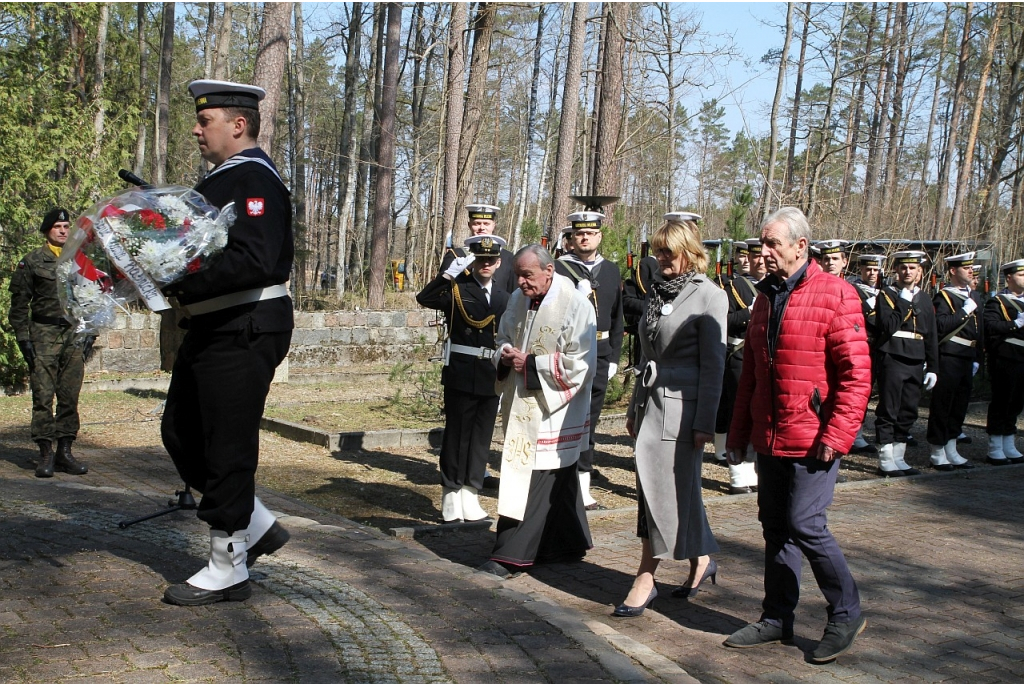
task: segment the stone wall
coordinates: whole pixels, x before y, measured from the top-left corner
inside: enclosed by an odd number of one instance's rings
[[[297,312],[288,362],[293,368],[355,365],[369,363],[392,363],[400,361],[423,360],[439,353],[436,328],[428,325],[435,317],[434,311],[425,310]],[[151,313],[136,313],[128,315],[118,315],[115,328],[99,336],[95,345],[96,353],[88,367],[89,372],[106,371],[128,373],[156,372],[160,367],[159,339],[160,315]]]

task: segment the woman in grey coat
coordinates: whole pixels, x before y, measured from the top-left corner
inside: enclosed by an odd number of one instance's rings
[[[728,306],[726,294],[704,275],[708,263],[694,215],[669,214],[667,223],[654,233],[650,243],[666,282],[654,285],[647,299],[646,315],[640,322],[638,335],[642,348],[640,372],[627,415],[627,429],[636,442],[636,465],[638,500],[638,535],[642,540],[641,562],[631,591],[613,615],[626,617],[639,616],[658,594],[654,574],[661,559],[689,559],[689,580],[672,595],[686,597],[694,595],[705,578],[716,579],[717,565],[709,555],[719,549],[708,524],[702,498],[701,469],[704,444],[713,439],[726,355],[726,317]]]

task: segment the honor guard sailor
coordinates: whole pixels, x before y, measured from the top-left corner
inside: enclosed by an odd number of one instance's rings
[[[274,372],[288,352],[293,326],[293,308],[287,285],[294,257],[290,195],[270,157],[256,145],[260,124],[259,102],[266,95],[262,88],[245,84],[200,79],[188,85],[196,107],[196,124],[192,130],[204,160],[215,166],[195,188],[220,209],[234,202],[237,220],[229,227],[226,247],[206,269],[185,276],[164,289],[187,313],[181,325],[188,330],[175,359],[161,427],[163,442],[184,482],[203,495],[196,515],[210,526],[210,558],[207,566],[183,583],[168,587],[163,598],[171,604],[196,605],[247,599],[251,593],[247,569],[260,555],[272,553],[288,542],[289,534],[255,495],[255,475],[258,463],[260,422]]]
[[[992,373],[992,398],[989,404],[986,428],[989,440],[988,463],[995,465],[1024,462],[1024,457],[1015,446],[1016,423],[1024,407],[1024,258],[1001,265],[1000,271],[1005,276],[1006,287],[985,303],[983,314],[988,366]]]
[[[842,278],[846,278],[846,271],[848,263],[848,258],[846,252],[850,241],[835,239],[818,241],[815,246],[820,254],[819,259],[823,272]]]
[[[617,265],[604,259],[599,253],[602,236],[601,230],[605,215],[596,211],[583,211],[570,214],[568,218],[573,228],[572,239],[572,253],[565,254],[556,261],[556,272],[570,279],[578,291],[590,300],[595,310],[597,321],[597,364],[594,374],[591,398],[590,427],[590,445],[582,451],[577,465],[584,503],[587,509],[605,509],[590,494],[590,485],[593,468],[597,424],[600,418],[609,381],[617,372],[624,332],[624,322],[622,306],[622,280]]]
[[[918,475],[919,471],[909,466],[905,460],[907,437],[918,414],[918,407],[922,389],[931,390],[937,382],[938,352],[935,324],[935,311],[931,301],[919,285],[923,275],[922,266],[928,255],[919,251],[902,251],[895,253],[895,280],[893,285],[883,287],[878,296],[876,318],[878,330],[875,345],[879,399],[877,404],[875,425],[879,447],[879,474],[886,476]]]
[[[728,298],[729,309],[727,316],[727,353],[721,399],[716,420],[716,430],[714,442],[715,457],[721,465],[728,466],[730,475],[730,494],[738,494],[757,491],[756,455],[752,446],[748,446],[745,460],[737,464],[729,464],[726,457],[726,443],[734,409],[736,395],[743,364],[743,350],[752,307],[757,295],[756,285],[765,277],[766,271],[760,238],[754,238],[739,242],[746,257],[740,261],[740,269],[724,287]]]
[[[54,208],[45,215],[39,229],[45,238],[45,244],[24,256],[13,273],[9,285],[11,300],[9,319],[19,348],[29,368],[32,399],[31,438],[39,447],[40,455],[35,475],[41,478],[51,478],[56,470],[72,475],[84,475],[89,469],[72,455],[71,448],[80,427],[78,400],[84,377],[85,356],[93,338],[75,340],[73,325],[66,319],[58,297],[56,267],[58,258],[70,232],[70,215],[66,209]],[[53,408],[54,396],[57,400],[56,415]],[[54,439],[58,445],[53,452]]]
[[[879,254],[861,254],[858,258],[858,265],[859,275],[851,281],[856,288],[862,304],[862,310],[865,320],[865,327],[869,344],[874,350],[874,342],[877,332],[876,311],[877,299],[881,282],[881,272],[885,257]],[[878,449],[863,437],[863,420],[862,425],[857,434],[851,452],[858,454],[877,454]],[[875,380],[875,355],[872,353],[872,380]]]
[[[468,224],[471,235],[493,235],[496,227],[496,220],[499,210],[497,206],[485,204],[471,204],[466,206],[468,218]],[[510,295],[517,287],[516,279],[512,265],[514,255],[506,249],[502,248],[500,257],[501,265],[491,281],[496,285]],[[461,260],[460,265],[468,272],[468,266],[472,261],[473,255],[463,248],[450,247],[446,249],[438,274],[446,272],[455,260]]]
[[[479,503],[478,492],[482,490],[499,401],[495,388],[496,373],[492,360],[497,329],[510,294],[496,286],[493,279],[502,265],[501,254],[506,243],[502,238],[487,233],[468,237],[464,243],[473,259],[467,268],[454,261],[415,297],[421,306],[444,311],[449,323],[449,337],[445,342],[443,371],[445,424],[440,453],[440,469],[442,489],[442,517],[445,522],[482,520],[488,516]]]
[[[938,380],[931,394],[927,432],[932,467],[941,471],[973,468],[972,464],[957,452],[957,440],[967,413],[974,377],[983,358],[983,297],[971,288],[974,279],[975,251],[945,257],[947,285],[933,297],[938,340]]]

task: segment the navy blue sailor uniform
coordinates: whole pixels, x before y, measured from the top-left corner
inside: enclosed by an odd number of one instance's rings
[[[967,413],[973,382],[973,363],[981,363],[983,356],[983,325],[982,314],[984,303],[981,294],[966,288],[947,287],[939,291],[933,299],[938,341],[938,353],[937,382],[931,393],[927,434],[927,439],[930,445],[945,445],[959,436]],[[968,314],[963,307],[969,298],[978,306]]]
[[[986,431],[990,437],[1008,436],[1011,446],[1016,433],[1017,421],[1024,408],[1024,329],[1017,320],[1024,314],[1024,298],[1005,289],[985,303],[983,314],[985,342],[988,358],[988,367],[992,380],[992,398],[988,408]]]
[[[188,313],[181,326],[188,329],[174,364],[161,427],[163,442],[184,482],[203,495],[197,515],[214,529],[231,532],[247,528],[254,504],[260,421],[275,369],[288,353],[293,325],[293,306],[285,284],[291,274],[294,252],[290,195],[270,158],[260,148],[250,148],[220,163],[195,188],[220,209],[233,202],[237,218],[229,228],[226,248],[204,269],[188,275],[164,288]]]
[[[735,275],[722,285],[727,295],[729,307],[727,315],[727,355],[721,396],[716,421],[715,434],[727,434],[731,423],[738,385],[743,363],[743,348],[747,328],[750,318],[750,309],[757,295],[754,281],[745,275]]]
[[[444,389],[445,426],[440,453],[441,482],[444,488],[459,490],[465,486],[482,489],[499,402],[495,389],[496,370],[491,360],[494,350],[496,332],[510,295],[491,279],[489,295],[471,274],[461,273],[451,282],[441,272],[415,298],[421,306],[445,311],[448,319],[450,336],[446,344],[446,360],[441,379]]]
[[[931,301],[923,290],[918,290],[911,302],[902,299],[895,288],[887,286],[880,290],[876,303],[877,335],[875,339],[876,369],[879,395],[875,425],[878,443],[884,445],[891,443],[905,443],[912,427],[917,418],[925,363],[930,373],[937,369],[938,348],[935,330],[935,312]]]
[[[622,281],[617,265],[599,256],[590,264],[586,264],[574,254],[567,254],[554,261],[556,272],[569,278],[576,285],[585,280],[589,280],[591,289],[588,297],[595,308],[597,324],[597,361],[593,382],[590,413],[590,445],[587,450],[581,451],[577,466],[579,473],[592,473],[597,428],[609,381],[609,369],[611,364],[618,364],[624,334],[623,293]]]

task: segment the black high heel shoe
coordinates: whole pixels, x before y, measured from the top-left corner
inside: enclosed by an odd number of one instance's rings
[[[691,587],[681,586],[672,591],[671,596],[675,598],[688,598],[696,596],[702,583],[710,577],[712,585],[716,585],[716,580],[718,568],[716,561],[714,559],[710,559],[708,564],[701,577],[695,585]]]
[[[620,617],[639,617],[649,607],[653,608],[652,604],[654,600],[658,595],[656,581],[650,594],[643,605],[635,607],[629,606],[623,603],[616,607],[611,616]]]

